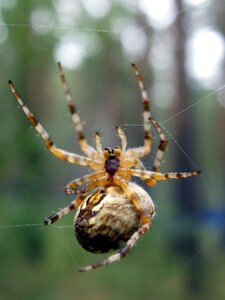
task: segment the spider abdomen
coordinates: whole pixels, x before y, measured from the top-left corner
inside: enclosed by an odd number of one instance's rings
[[[117,249],[121,247],[141,225],[140,217],[139,213],[133,204],[128,198],[121,188],[117,186],[110,186],[99,189],[85,199],[78,211],[75,217],[74,226],[75,232],[77,239],[84,249],[96,253],[102,253]],[[145,205],[148,205],[150,210],[153,212],[154,206],[149,195]],[[136,187],[148,195],[144,190],[135,184],[131,183]]]

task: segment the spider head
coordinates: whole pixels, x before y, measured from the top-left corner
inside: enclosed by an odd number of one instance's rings
[[[108,147],[104,149],[103,153],[105,158],[107,159],[108,158],[115,158],[120,156],[121,152],[121,150],[119,146],[114,146],[116,147],[111,148],[113,147]]]
[[[103,152],[105,159],[105,169],[107,173],[111,176],[113,176],[118,169],[120,164],[119,159],[121,152],[121,151],[120,147],[116,147],[110,148],[112,147],[106,147]]]

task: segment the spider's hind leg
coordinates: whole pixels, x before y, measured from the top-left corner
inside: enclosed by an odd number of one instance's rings
[[[155,214],[154,205],[151,199],[147,193],[140,187],[133,183],[128,183],[118,176],[117,175],[116,185],[122,188],[126,194],[128,199],[134,204],[135,208],[140,218],[140,224],[138,228],[131,236],[127,241],[124,246],[120,249],[118,253],[114,254],[103,260],[80,269],[79,272],[84,272],[92,270],[121,260],[134,246],[142,235],[146,233],[149,229],[151,225],[153,218]]]
[[[126,243],[124,247],[117,253],[110,256],[106,259],[87,266],[80,269],[79,268],[79,272],[84,272],[88,271],[101,267],[105,265],[111,264],[115,262],[120,261],[135,245],[139,238],[149,230],[151,223],[147,223],[140,227],[130,238]]]

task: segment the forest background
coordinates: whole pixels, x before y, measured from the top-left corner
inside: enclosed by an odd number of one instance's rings
[[[189,0],[131,1],[87,0],[83,1],[63,0],[0,0],[0,188],[0,299],[55,299],[178,299],[224,299],[225,291],[225,251],[225,142],[224,138],[225,118],[225,0]],[[103,147],[119,144],[114,125],[122,125],[128,138],[129,146],[143,145],[143,131],[141,113],[141,100],[135,76],[130,65],[133,61],[137,64],[151,99],[152,114],[162,125],[169,142],[161,171],[181,171],[189,169],[202,169],[201,176],[181,181],[160,182],[155,188],[146,187],[157,207],[157,214],[152,227],[127,257],[119,263],[89,273],[78,274],[78,268],[101,259],[102,255],[94,255],[83,250],[75,239],[72,226],[73,213],[61,220],[55,226],[43,227],[42,219],[69,203],[70,199],[64,193],[64,184],[87,173],[87,169],[67,164],[58,160],[49,153],[17,104],[8,87],[8,80],[12,79],[18,92],[30,108],[38,117],[57,145],[61,148],[80,153],[71,122],[57,68],[58,60],[62,63],[74,99],[84,124],[86,136],[92,145],[95,131],[99,129],[103,136]],[[154,145],[151,155],[144,160],[145,166],[150,170],[159,139],[154,131]]]

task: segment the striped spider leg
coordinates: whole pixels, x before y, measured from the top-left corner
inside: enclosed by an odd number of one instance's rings
[[[150,105],[150,101],[139,71],[136,65],[132,64],[133,69],[135,73],[141,94],[141,95],[143,102],[143,120],[144,124],[145,142],[145,149],[148,144],[148,150],[150,151],[145,152],[143,156],[147,155],[151,150],[152,140],[152,138],[150,123],[152,123],[156,130],[160,138],[160,141],[156,155],[153,166],[153,170],[157,172],[158,171],[160,170],[160,167],[164,152],[165,152],[166,148],[168,142],[165,136],[160,127],[159,123],[155,121],[151,114]],[[137,161],[137,168],[145,169],[141,161]],[[153,179],[152,184],[152,186],[156,184],[156,183]]]
[[[144,146],[135,149],[131,149],[131,151],[136,153],[139,157],[140,158],[149,154],[151,150],[152,143],[151,122],[156,129],[159,135],[160,139],[160,141],[154,162],[153,166],[153,170],[155,171],[159,171],[163,155],[166,148],[167,142],[167,140],[159,125],[153,118],[151,114],[150,105],[150,101],[149,97],[145,88],[139,71],[136,65],[132,64],[133,69],[136,76],[142,99],[143,105],[143,115],[144,137]],[[144,170],[145,168],[143,164],[140,159],[138,159],[135,168]],[[153,179],[152,182],[152,186],[156,184],[156,183]]]
[[[139,158],[143,157],[150,153],[152,144],[152,139],[151,128],[149,120],[150,116],[151,118],[150,105],[150,101],[147,92],[145,88],[140,74],[136,65],[132,64],[133,69],[138,83],[141,95],[143,102],[143,116],[144,136],[144,145],[141,147],[135,148],[131,150],[136,153],[136,157],[138,155]]]
[[[158,122],[156,121],[151,117],[150,116],[149,120],[153,125],[157,131],[160,138],[160,140],[153,165],[153,171],[155,172],[159,172],[163,156],[165,152],[168,141],[166,138],[166,137],[162,131],[162,130]],[[146,183],[150,186],[154,186],[157,184],[157,180],[153,179],[148,179]]]
[[[99,190],[100,189],[95,187],[102,186],[104,186],[106,181],[108,180],[108,176],[103,176],[99,178],[98,177],[101,173],[100,172],[96,172],[86,176],[74,180],[67,184],[66,187],[65,192],[68,194],[76,194],[79,196],[73,200],[69,205],[61,209],[47,218],[44,219],[44,225],[48,225],[52,224],[60,219],[64,216],[68,214],[75,209],[78,209],[90,192],[90,190],[96,188],[95,191],[92,191],[93,195],[94,194],[99,191]],[[76,190],[75,186],[78,186],[84,184],[84,183],[88,183],[85,189],[86,190]]]
[[[74,126],[75,130],[77,134],[77,138],[81,149],[86,156],[90,157],[94,157],[97,153],[95,149],[87,143],[84,133],[82,124],[81,120],[74,103],[73,102],[69,87],[68,86],[63,69],[60,62],[58,62],[58,67],[60,74],[60,76],[63,87],[67,102],[68,108],[72,118],[72,122]]]
[[[134,176],[138,177],[144,181],[147,185],[151,186],[152,184],[152,180],[161,181],[163,181],[171,179],[184,179],[190,177],[199,175],[202,172],[199,170],[195,170],[184,172],[163,172],[165,173],[151,171],[145,170],[131,169],[121,168],[120,170],[121,174],[123,172],[130,175],[130,176]]]
[[[9,81],[9,85],[12,92],[28,119],[34,127],[44,141],[48,149],[52,154],[61,159],[70,163],[89,167],[95,170],[99,170],[102,166],[102,159],[101,155],[95,156],[96,160],[69,152],[59,148],[55,146],[54,142],[51,140],[49,135],[42,125],[37,119],[34,115],[25,104],[21,98],[17,93],[11,81]],[[81,199],[84,199],[84,195],[80,195],[77,199],[73,200],[69,206],[64,208],[59,212],[51,216],[43,222],[48,225],[54,222],[72,210],[79,206]],[[83,184],[88,181],[89,181],[98,176],[99,171],[97,171],[92,174],[88,175],[85,177],[76,179],[79,185]],[[75,119],[79,119],[79,115],[78,118],[75,114]],[[88,146],[84,149],[89,149]],[[78,124],[76,128],[79,128]]]
[[[53,214],[47,218],[44,218],[44,225],[48,225],[52,224],[60,219],[64,216],[68,214],[72,211],[78,208],[83,201],[87,195],[86,193],[81,193],[79,196],[72,201],[71,202],[69,205],[61,209],[57,212]]]
[[[12,92],[19,104],[22,108],[24,112],[28,119],[39,134],[45,143],[49,151],[58,158],[73,164],[77,164],[82,166],[86,166],[96,170],[98,170],[101,165],[99,161],[83,156],[72,153],[59,148],[55,146],[54,142],[51,139],[49,135],[42,125],[37,119],[35,116],[29,109],[17,93],[12,82],[13,81],[9,81],[9,86]],[[101,157],[100,160],[101,162]]]

